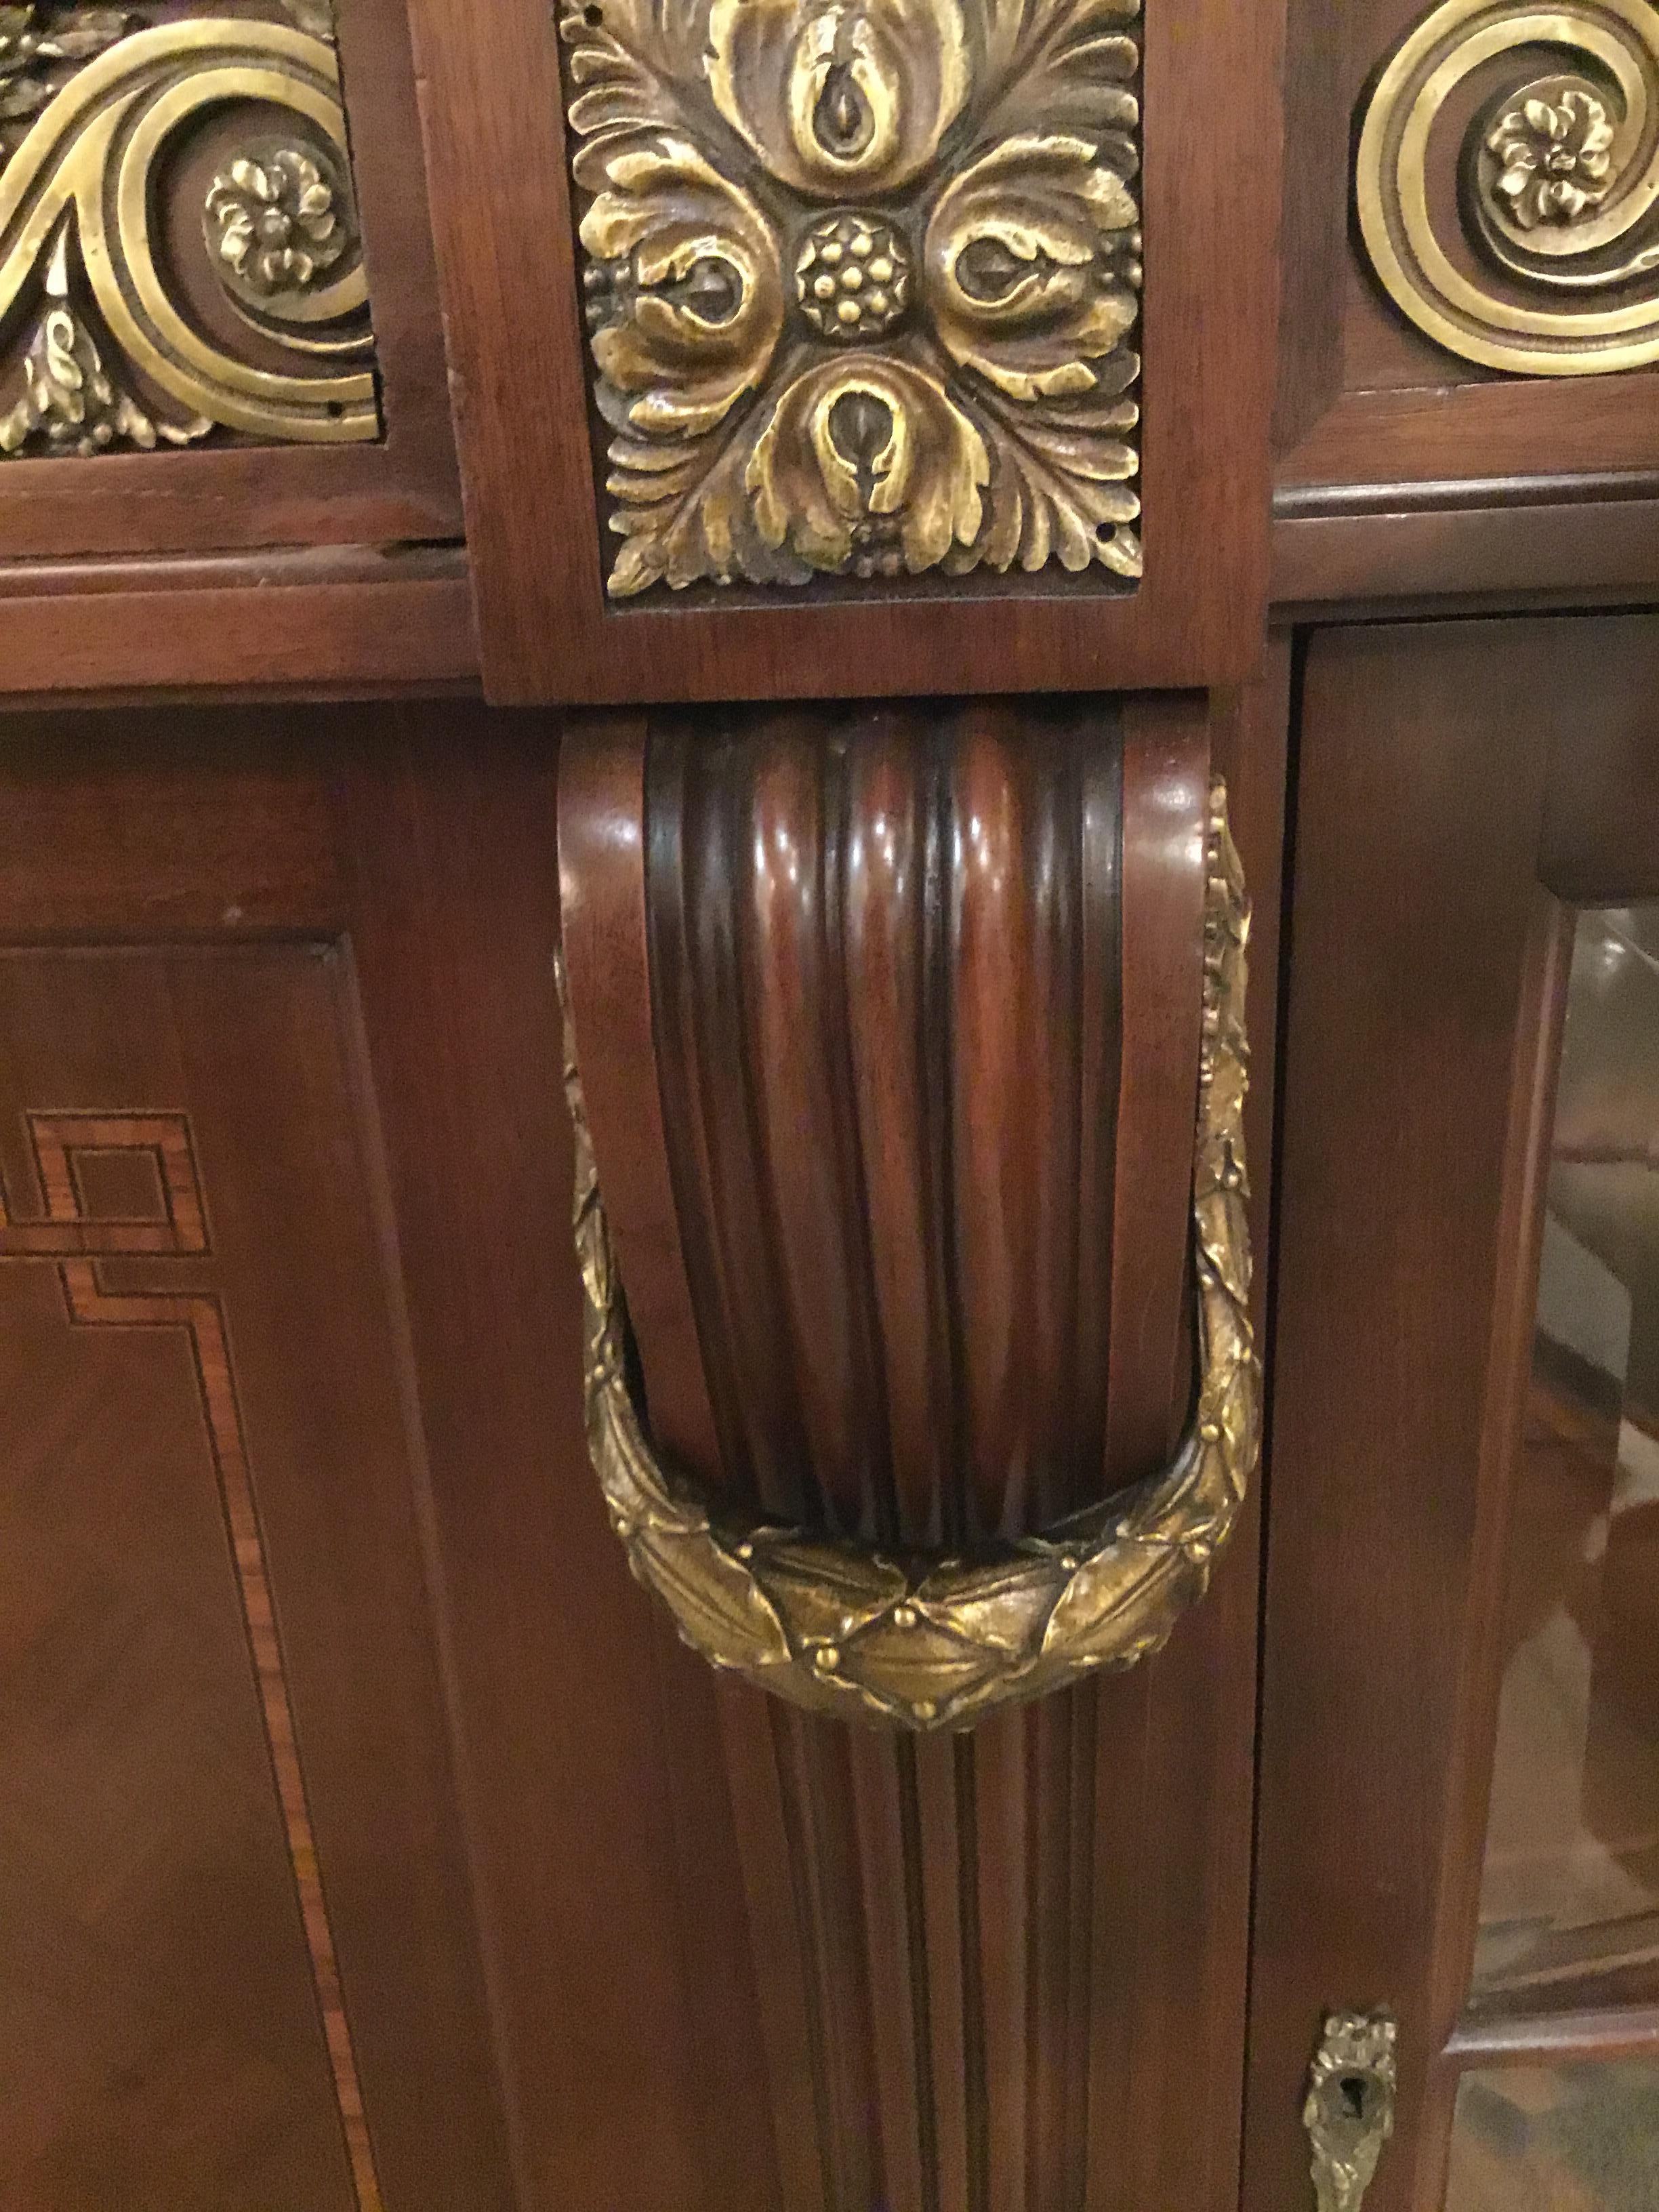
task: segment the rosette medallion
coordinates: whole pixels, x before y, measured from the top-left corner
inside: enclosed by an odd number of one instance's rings
[[[571,0],[562,22],[597,405],[611,431],[604,487],[620,547],[608,576],[613,597],[702,583],[803,586],[817,574],[891,579],[929,571],[1102,569],[1122,589],[1140,574],[1136,329],[1141,283],[1138,0]]]
[[[1519,376],[1603,374],[1653,365],[1659,354],[1659,13],[1649,0],[1439,0],[1402,38],[1368,94],[1357,152],[1356,188],[1362,235],[1377,278],[1404,313],[1439,345],[1477,363]]]

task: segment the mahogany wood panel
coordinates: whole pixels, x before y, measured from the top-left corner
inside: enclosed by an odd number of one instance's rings
[[[1160,1656],[1127,1676],[999,1717],[969,1738],[920,1741],[817,1722],[738,1686],[715,1692],[771,2134],[782,2212],[1044,2212],[1056,2204],[1127,2212],[1167,2202],[1218,2211],[1236,2201],[1254,1681],[1255,1521],[1249,1519],[1208,1597]],[[743,1172],[716,1173],[705,1150],[666,1179],[652,1155],[671,1123],[744,1115],[732,1077],[746,1051],[759,1102],[786,1087],[785,1051],[806,1066],[802,1097],[774,1109],[775,1183],[808,1170],[796,1130],[824,1121],[819,1154],[834,1166],[859,1105],[860,1066],[890,1114],[933,1100],[916,1018],[950,975],[951,824],[977,825],[988,876],[976,889],[988,1005],[1012,1009],[983,1105],[995,1111],[1034,1082],[1015,1055],[1054,1049],[1066,1000],[1033,996],[1030,975],[1089,976],[1111,1016],[1107,945],[1080,963],[1081,874],[1116,857],[1091,839],[1089,793],[1110,805],[1117,718],[1095,708],[974,708],[929,722],[915,711],[653,722],[595,725],[566,741],[561,829],[569,966],[589,1103],[623,1267],[641,1284],[641,1347],[654,1417],[669,1403],[679,1440],[717,1435],[723,1395],[753,1431],[752,1401],[737,1392],[727,1304],[715,1335],[691,1294],[696,1225],[682,1243],[659,1213],[678,1190],[700,1224],[714,1187],[728,1206]],[[1130,763],[1143,796],[1133,858],[1150,904],[1161,862],[1150,817],[1182,822],[1179,768],[1211,739],[1232,781],[1236,821],[1258,896],[1254,1226],[1265,1250],[1280,811],[1289,661],[1278,647],[1273,682],[1219,702],[1206,734],[1188,707],[1130,710]],[[741,1381],[779,1392],[842,1348],[822,1339],[859,1300],[852,1233],[883,1199],[915,1218],[917,1175],[896,1142],[854,1206],[842,1169],[810,1225],[831,1239],[793,1287],[802,1299],[839,1290],[792,1336],[787,1291],[771,1307],[775,1380],[756,1348]],[[764,1218],[751,1227],[761,1255],[714,1277],[757,1331],[781,1255]],[[870,1433],[882,1386],[866,1382],[806,1401],[819,1434]],[[994,1206],[1000,1178],[1046,1171],[1016,1133],[1042,1117],[1016,1115],[975,1192]],[[783,1508],[787,1451],[769,1439],[750,1474],[763,1501]],[[924,1528],[939,1516],[936,1440],[918,1496],[887,1501]],[[932,1293],[922,1254],[892,1307],[908,1315]],[[658,1088],[626,1056],[649,1048],[653,1005],[664,1065]],[[879,1065],[855,1041],[876,1008],[891,1043]],[[1076,1139],[1060,1139],[1049,1172],[1079,1188]],[[935,918],[906,913],[907,871],[920,871]],[[1103,1257],[1110,1258],[1110,1181],[1092,1200]],[[1192,1070],[1172,1083],[1185,1146]],[[1101,1036],[1096,1079],[1116,1069],[1117,1039]],[[931,1437],[925,1406],[890,1438]],[[878,1500],[853,1493],[842,1510],[876,1522]],[[789,1003],[769,1024],[763,968]],[[1148,1010],[1137,1018],[1134,1045],[1156,1052]],[[947,1389],[936,1421],[963,1420]],[[803,1434],[799,1401],[778,1434]],[[910,1364],[927,1389],[925,1340]]]
[[[589,1470],[580,1424],[579,1313],[552,964],[557,906],[551,730],[458,703],[410,708],[13,717],[14,830],[20,848],[56,837],[68,852],[63,934],[118,930],[125,885],[138,893],[126,934],[217,939],[300,933],[308,943],[280,958],[336,969],[361,1018],[363,1151],[386,1160],[377,1249],[403,1289],[413,1357],[397,1394],[414,1462],[398,1474],[432,1548],[423,1662],[441,1668],[456,1734],[454,1800],[439,1778],[421,1784],[429,1820],[448,1832],[431,1869],[462,1888],[454,1924],[415,1919],[423,1875],[395,1823],[357,1830],[338,1874],[295,1663],[297,1727],[383,2193],[390,2209],[621,2203],[666,2212],[775,2202],[775,2163],[740,1881],[708,1677],[640,1613]],[[461,2008],[425,2021],[355,1967],[344,1905],[362,1882],[416,1977],[476,1923],[488,2027]],[[339,1607],[380,1585],[352,1551],[310,1547],[290,1574],[272,1548],[278,1616]],[[333,1646],[325,1729],[368,1727],[356,1656]],[[205,1069],[258,1129],[265,1066],[257,1056],[240,1075]],[[366,1355],[362,1314],[327,1308],[329,1358],[349,1366]],[[291,1237],[306,1228],[289,1182],[256,1164],[246,1169]],[[307,1407],[316,1358],[307,1338],[282,1371],[289,1397]],[[364,1674],[394,1664],[386,1620],[376,1612],[361,1627],[386,1647]],[[101,827],[110,878],[101,894],[87,881]],[[493,2070],[499,2084],[475,2126],[467,2101]],[[250,1223],[250,1269],[274,1270],[258,1227]],[[364,1471],[351,1464],[334,1486],[344,1513]],[[305,1311],[280,1273],[263,1295]],[[395,2094],[376,2070],[402,2045]],[[159,854],[173,840],[184,849],[169,878]],[[216,952],[235,990],[238,957]]]
[[[1319,491],[1282,493],[1274,503],[1272,588],[1276,619],[1331,619],[1334,613],[1496,611],[1558,605],[1638,603],[1659,598],[1659,507],[1650,477],[1625,477],[1391,485],[1337,499]]]
[[[1170,0],[1146,16],[1145,216],[1154,262],[1144,295],[1146,581],[1122,599],[1074,588],[969,596],[964,586],[912,598],[718,594],[696,609],[667,599],[611,611],[604,599],[553,9],[532,0],[491,0],[488,38],[463,0],[414,0],[414,26],[487,690],[495,699],[616,702],[1197,684],[1244,678],[1260,663],[1265,586],[1266,428],[1271,393],[1279,146],[1276,83],[1280,27],[1278,1]]]
[[[476,689],[477,661],[471,587],[465,553],[456,548],[381,553],[357,548],[192,560],[29,565],[0,570],[0,692],[38,699],[139,694],[149,699],[205,691],[358,696],[386,691]]]
[[[4,2204],[23,2212],[91,2203],[140,2207],[506,2205],[508,2196],[419,1530],[419,1443],[408,1426],[410,1376],[347,958],[323,944],[259,945],[218,917],[217,942],[147,951],[155,927],[179,926],[182,902],[149,915],[122,879],[125,804],[144,799],[138,777],[89,787],[39,755],[32,774],[3,775],[9,829],[40,835],[74,817],[80,833],[57,848],[73,896],[8,915],[0,975],[0,1297],[5,1303],[4,1845]],[[252,780],[244,837],[282,825],[272,878],[310,842],[268,777]],[[17,940],[92,925],[102,943],[34,951]],[[98,811],[115,865],[99,887]],[[206,891],[224,844],[198,858]]]
[[[325,750],[386,736],[370,715],[333,717],[319,748],[304,741],[318,717],[286,714],[10,716],[0,754],[7,902],[0,922],[0,1298],[7,1305],[3,1681],[5,2134],[0,2201],[23,2212],[68,2208],[508,2207],[512,2187],[428,1583],[423,1454],[374,1099],[360,1024]]]
[[[1540,878],[1559,897],[1580,903],[1611,903],[1659,898],[1659,629],[1650,618],[1596,622],[1592,633],[1597,649],[1606,654],[1609,678],[1597,683],[1587,674],[1579,710],[1564,723],[1553,760],[1540,864]]]
[[[259,1502],[283,1484],[297,1537],[266,1527],[304,1776],[380,2189],[391,2212],[618,2202],[658,2212],[779,2202],[750,1938],[710,1677],[640,1611],[589,1469],[580,1423],[580,1318],[552,965],[557,915],[552,730],[469,705],[11,716],[4,762],[9,931],[76,941],[64,963],[107,963],[106,1016],[76,1028],[68,999],[52,1033],[85,1062],[133,1030],[161,1058],[191,1053],[206,1100],[170,1083],[196,1117],[216,1254],[228,1249],[222,1208],[240,1205],[249,1319],[226,1297]],[[187,944],[258,1030],[269,993],[248,990],[253,961],[308,979],[352,1047],[356,1152],[292,1023],[227,1069],[166,1002],[125,1004],[130,942]],[[365,1367],[358,1389],[379,1388],[372,1313],[395,1310],[402,1287],[412,1364],[392,1363],[393,1455],[343,1418],[330,1450],[301,1451],[292,1437],[338,1415],[333,1377]],[[405,1534],[381,1528],[382,1560],[341,1536],[369,1474],[426,1538],[431,1605],[400,1627],[380,1600]],[[319,1237],[265,1127],[299,1086],[287,1142],[323,1147],[330,1273],[316,1285],[278,1256]],[[432,1719],[415,1662],[441,1673],[454,1731],[453,1786],[398,1749]],[[404,1992],[474,1946],[473,1987],[445,2010],[429,1987],[424,2015]],[[369,1200],[379,1186],[368,1281],[341,1273],[337,1249]],[[421,1817],[403,1826],[374,1784],[377,1755],[404,1773]],[[255,1419],[249,1362],[286,1423],[279,1441]],[[328,2177],[256,2201],[327,2206]],[[337,2138],[321,2033],[312,2075]],[[70,2014],[83,2039],[102,2018],[95,1988]],[[276,1311],[286,1332],[266,1346],[254,1323]],[[281,1846],[280,1806],[263,1775],[264,1806]],[[88,1184],[114,1203],[101,1151]],[[269,1054],[286,1045],[295,1064],[279,1081]],[[307,1956],[293,1916],[301,1996]],[[334,2200],[350,2204],[343,2157]],[[82,1103],[66,1082],[47,1103]]]
[[[45,939],[113,942],[287,931],[331,939],[343,928],[345,912],[325,791],[292,769],[291,710],[244,710],[235,724],[250,759],[232,769],[224,759],[224,718],[210,714],[6,715],[0,722],[0,769],[6,798],[0,813],[0,943]]]
[[[143,1269],[153,1288],[120,1298],[100,1291],[88,1253],[118,1252],[139,1227],[185,1251],[200,1245],[168,1207],[144,1121],[130,1115],[92,1124],[109,1156],[144,1163],[154,1188],[139,1194],[143,1224],[106,1226],[65,1186],[11,1212],[0,1233],[3,1269],[7,1492],[4,1685],[8,1928],[3,1959],[8,2206],[43,2208],[69,2202],[256,2205],[278,2197],[344,2209],[380,2201],[329,1919],[314,1875],[301,1895],[298,1869],[315,1861],[303,1799],[272,1802],[273,1746],[293,1777],[291,1716],[282,1666],[248,1667],[249,1621],[269,1622],[269,1593],[215,1298],[160,1289],[173,1267]],[[9,1042],[34,1014],[42,989],[68,980],[70,1010],[87,1020],[86,963],[56,960],[0,975]],[[236,1572],[227,1557],[220,1486],[240,1526]],[[31,1073],[29,1097],[59,1096],[48,1060]],[[185,1122],[175,1115],[191,1204],[198,1202]],[[41,1146],[42,1116],[21,1117],[21,1137]],[[97,1344],[88,1333],[115,1323],[120,1333]]]
[[[1437,2207],[1473,1941],[1498,1676],[1504,1540],[1533,1318],[1542,1159],[1551,1109],[1565,921],[1550,888],[1605,900],[1630,896],[1654,878],[1656,817],[1638,802],[1655,745],[1651,622],[1561,619],[1325,633],[1310,647],[1302,702],[1281,1167],[1258,1867],[1245,2203],[1290,2202],[1306,2185],[1300,2091],[1325,2009],[1389,2002],[1401,2016],[1401,2098],[1396,2134],[1366,2202],[1389,2212]],[[1514,2034],[1514,2050],[1555,2048],[1558,2031],[1536,2021]]]
[[[1343,18],[1337,11],[1287,0],[1282,111],[1287,158],[1279,246],[1280,277],[1276,387],[1273,432],[1276,487],[1284,477],[1284,458],[1331,404],[1342,378],[1342,285],[1346,270],[1352,189],[1348,172],[1351,131],[1341,103],[1348,88],[1342,65],[1346,40]]]
[[[558,909],[553,732],[544,720],[462,708],[387,710],[342,769],[342,833],[350,856],[354,946],[380,1099],[416,1353],[463,1763],[463,1782],[520,2201],[535,2209],[617,2203],[636,2212],[717,2212],[779,2203],[778,2147],[769,2123],[759,2017],[710,1676],[642,1609],[606,1519],[582,1434],[580,1295],[568,1224],[574,1177],[553,970]]]
[[[384,436],[374,443],[310,447],[234,444],[204,449],[46,459],[7,458],[0,470],[0,541],[9,559],[51,560],[81,555],[143,555],[288,544],[376,544],[459,538],[462,520],[408,23],[400,0],[355,0],[339,9],[337,41],[374,322]],[[167,680],[138,673],[132,682]]]

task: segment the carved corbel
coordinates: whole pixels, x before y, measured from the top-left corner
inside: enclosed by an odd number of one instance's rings
[[[588,1437],[612,1520],[634,1569],[710,1661],[817,1711],[923,1729],[967,1726],[993,1707],[1130,1664],[1165,1640],[1231,1530],[1258,1449],[1260,1374],[1250,1334],[1243,1150],[1245,896],[1199,715],[1178,701],[1120,713],[1094,702],[1042,711],[975,706],[933,724],[909,713],[672,714],[574,732],[561,768],[560,838],[571,1105],[578,1133],[577,1232],[587,1301]]]

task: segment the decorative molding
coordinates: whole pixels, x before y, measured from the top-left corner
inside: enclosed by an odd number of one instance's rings
[[[1159,2087],[1124,2062],[1129,2021],[1151,2018],[1142,1991],[1152,1948],[1148,1902],[1170,1884],[1186,1940],[1168,1966],[1173,1982],[1210,1955],[1202,1937],[1224,1926],[1212,1899],[1194,1895],[1172,1872],[1168,1785],[1145,1799],[1139,1760],[1149,1730],[1194,1718],[1188,1709],[1160,1705],[1155,1676],[1002,1710],[969,1735],[925,1736],[838,1726],[744,1692],[720,1698],[725,1774],[742,1851],[770,2117],[785,2206],[972,2212],[974,2208],[1065,2208],[1168,2201],[1128,2195],[1139,2166],[1126,2145],[1130,2130],[1154,2133]],[[1226,2037],[1206,2025],[1186,2051],[1216,2057]],[[1174,2202],[1200,2203],[1208,2166],[1201,2154],[1190,2162],[1194,2189]]]
[[[562,23],[596,402],[610,428],[609,527],[624,540],[608,579],[613,597],[699,583],[803,586],[818,574],[880,580],[935,571],[1103,568],[1121,589],[1140,575],[1136,330],[1141,280],[1137,0],[569,0]]]
[[[189,443],[220,429],[270,442],[355,442],[380,434],[367,292],[336,57],[318,7],[304,8],[305,28],[242,16],[173,18],[147,27],[142,13],[39,1],[0,8],[0,329],[15,341],[1,356],[23,388],[0,412],[0,453],[88,455],[117,447]],[[204,131],[224,148],[220,167],[187,224],[171,222],[171,196],[191,189],[189,150]],[[197,242],[204,270],[194,273],[174,258]],[[271,137],[271,110],[286,112],[283,135]]]
[[[1248,1063],[1244,1011],[1249,909],[1219,783],[1211,793],[1206,892],[1198,1124],[1192,1190],[1200,1374],[1197,1405],[1187,1440],[1169,1468],[1124,1495],[1074,1514],[1040,1536],[988,1547],[975,1558],[920,1556],[839,1543],[718,1510],[659,1455],[649,1439],[629,1380],[626,1307],[611,1246],[567,1013],[567,1089],[577,1142],[575,1224],[586,1310],[586,1403],[589,1446],[614,1524],[637,1577],[666,1602],[686,1640],[712,1662],[814,1711],[926,1729],[969,1725],[999,1704],[1046,1694],[1103,1668],[1127,1667],[1165,1641],[1178,1615],[1206,1589],[1213,1559],[1232,1529],[1259,1448],[1260,1376],[1248,1308],[1249,1260],[1242,1122]]]
[[[195,1268],[210,1252],[203,1194],[188,1117],[180,1112],[29,1113],[27,1121],[45,1203],[44,1218],[19,1217],[0,1188],[0,1261],[56,1261],[70,1320],[77,1326],[182,1328],[187,1333],[222,1508],[294,1883],[353,2184],[356,2212],[384,2212],[306,1792],[223,1310],[216,1292],[131,1287],[133,1261],[185,1259]],[[105,1218],[83,1197],[81,1161],[112,1153],[135,1154],[152,1163],[160,1204],[154,1217]],[[119,1291],[106,1284],[105,1264],[124,1262]]]
[[[1451,351],[1480,364],[1528,376],[1605,374],[1659,361],[1659,16],[1648,0],[1444,0],[1409,33],[1385,67],[1365,109],[1356,173],[1363,240],[1381,283],[1413,323]],[[1436,120],[1472,79],[1486,93],[1462,137]],[[1552,52],[1561,65],[1540,75],[1540,55]]]

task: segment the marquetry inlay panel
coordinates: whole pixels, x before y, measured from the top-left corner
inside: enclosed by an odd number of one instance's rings
[[[826,575],[880,586],[927,572],[1096,571],[1108,588],[1128,589],[1141,573],[1137,334],[1141,283],[1139,0],[568,0],[562,25],[595,403],[609,432],[601,477],[608,528],[622,541],[606,563],[613,598],[702,583],[801,586]]]
[[[380,435],[368,295],[337,57],[326,0],[223,15],[161,6],[128,9],[32,0],[0,7],[0,456],[76,456],[188,445],[234,433],[264,442],[351,442]]]
[[[349,2169],[356,2212],[381,2212],[382,2203],[303,1778],[222,1298],[216,1291],[198,1286],[213,1258],[191,1125],[183,1113],[29,1113],[27,1126],[44,1207],[15,1206],[0,1188],[0,1261],[32,1261],[56,1265],[70,1321],[76,1326],[180,1330],[187,1335],[217,1483],[307,1951]],[[134,1261],[186,1273],[191,1287],[133,1286]]]

